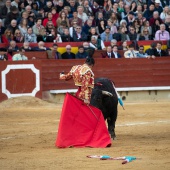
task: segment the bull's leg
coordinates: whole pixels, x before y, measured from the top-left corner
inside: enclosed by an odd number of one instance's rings
[[[112,139],[114,140],[116,138],[115,129],[115,120],[114,122],[109,119],[107,119],[108,127],[109,134],[110,134]]]

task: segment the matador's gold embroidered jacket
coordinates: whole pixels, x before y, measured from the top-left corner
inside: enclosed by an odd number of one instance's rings
[[[94,74],[91,69],[87,64],[82,64],[84,65],[79,65],[73,66],[69,73],[67,74],[65,79],[68,80],[72,78],[73,78],[75,85],[81,88],[80,92],[77,97],[84,100],[85,99],[89,100],[90,101],[92,90],[92,89],[94,86]]]

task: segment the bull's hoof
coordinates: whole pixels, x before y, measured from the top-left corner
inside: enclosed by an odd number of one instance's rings
[[[114,131],[109,131],[111,137],[114,141],[116,139],[116,135]]]

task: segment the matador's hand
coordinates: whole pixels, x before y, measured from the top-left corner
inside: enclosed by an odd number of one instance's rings
[[[89,100],[85,99],[84,98],[84,103],[88,105],[90,104]]]

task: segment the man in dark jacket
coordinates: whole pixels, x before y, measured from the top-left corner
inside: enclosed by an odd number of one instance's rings
[[[67,45],[66,48],[66,52],[61,55],[61,58],[64,59],[75,59],[75,54],[71,52],[71,45]]]

